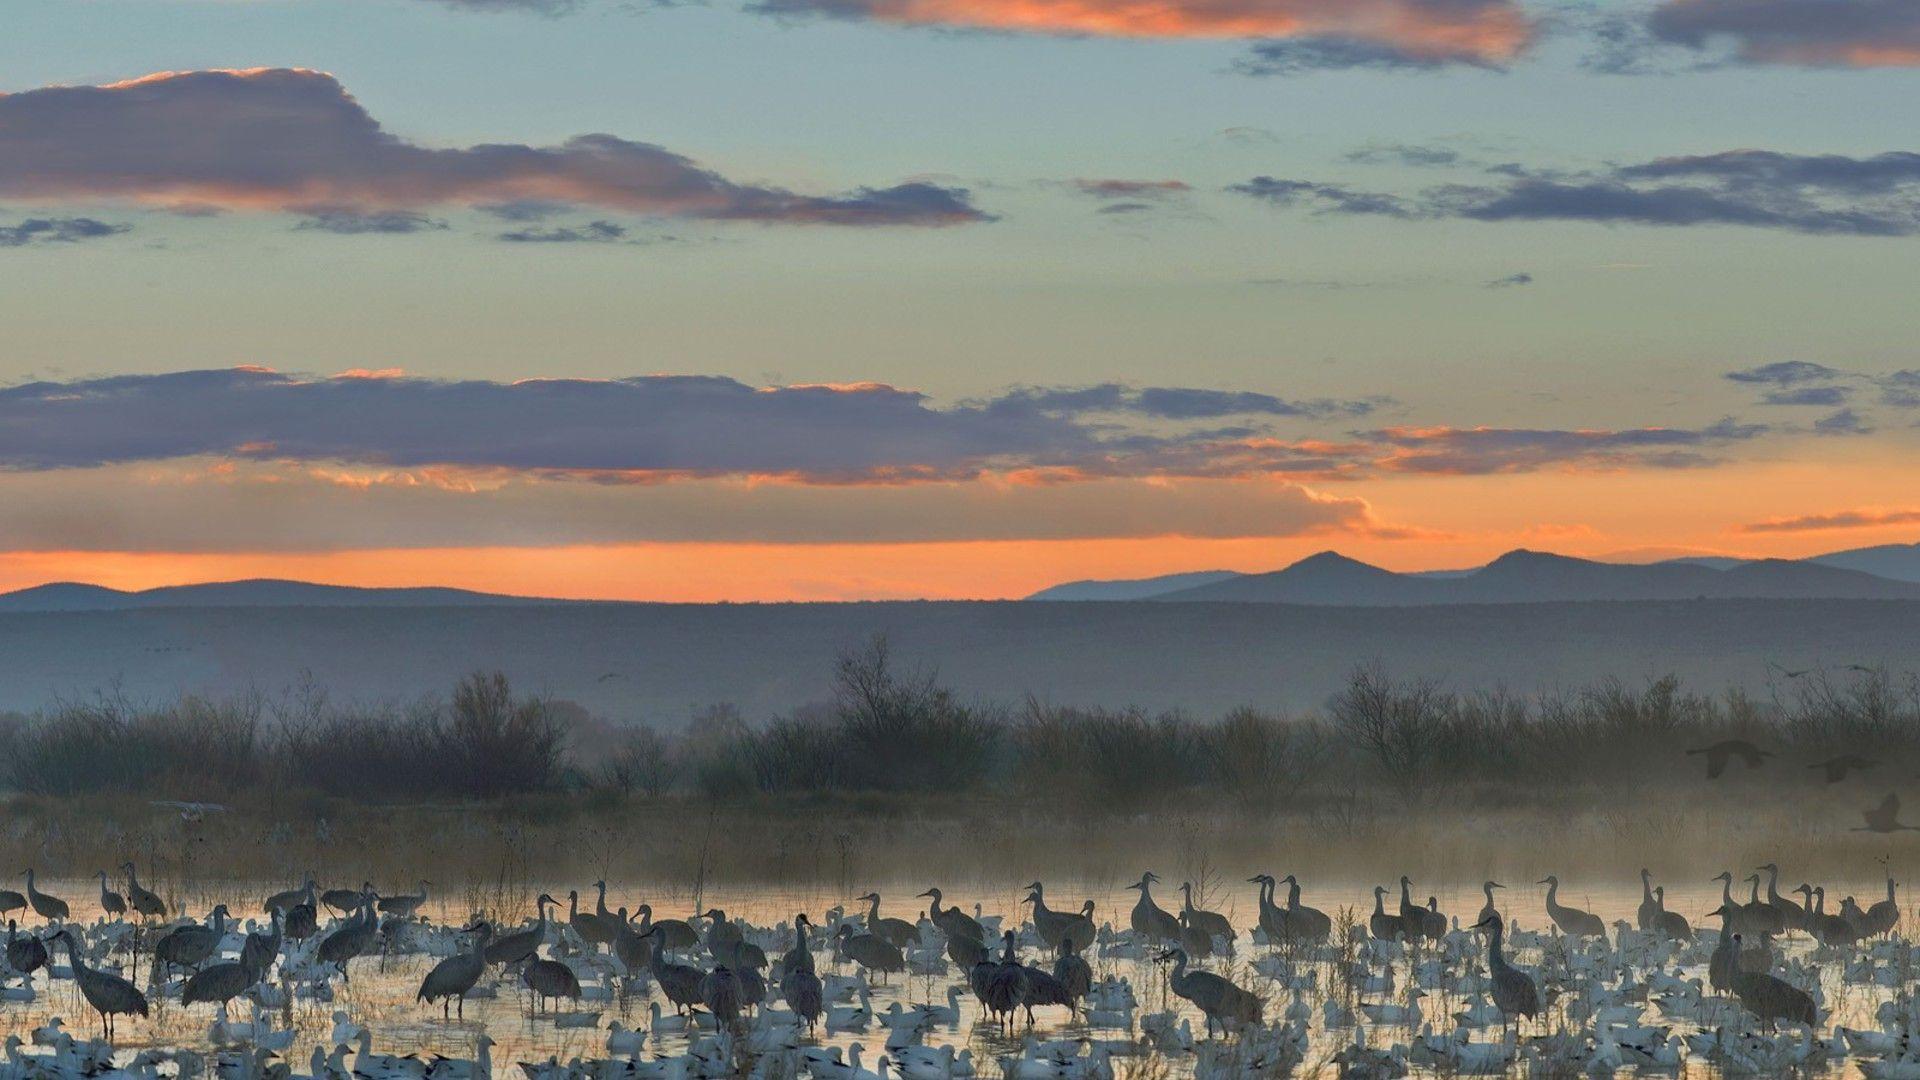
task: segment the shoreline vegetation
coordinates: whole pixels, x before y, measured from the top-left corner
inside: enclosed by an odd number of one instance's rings
[[[1771,696],[1694,693],[1670,677],[1527,696],[1494,689],[1463,691],[1362,663],[1321,710],[1290,716],[1243,708],[1213,717],[960,700],[931,671],[906,669],[879,638],[838,658],[834,699],[754,723],[723,704],[672,727],[594,717],[571,703],[516,693],[501,674],[472,674],[445,696],[377,707],[338,704],[311,684],[277,696],[138,704],[107,694],[29,715],[0,715],[0,857],[73,878],[132,856],[181,889],[216,879],[291,880],[303,873],[460,882],[518,895],[532,882],[582,874],[685,884],[694,893],[716,883],[988,882],[1037,872],[1089,881],[1122,880],[1147,863],[1346,879],[1402,874],[1460,883],[1540,868],[1628,879],[1643,865],[1683,871],[1709,852],[1737,867],[1775,861],[1815,873],[1871,880],[1889,855],[1910,864],[1915,837],[1854,832],[1861,810],[1911,783],[1920,754],[1920,679],[1879,670],[1785,674]],[[1775,752],[1761,767],[1709,779],[1690,747],[1743,738]],[[1878,765],[1835,785],[1809,765],[1839,754],[1862,754]]]

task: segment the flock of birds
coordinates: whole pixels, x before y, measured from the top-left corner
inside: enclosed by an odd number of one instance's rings
[[[604,1052],[515,1063],[526,1080],[617,1080],[803,1076],[836,1080],[951,1080],[997,1069],[1014,1080],[1110,1078],[1127,1058],[1157,1054],[1201,1080],[1321,1072],[1371,1080],[1422,1070],[1459,1074],[1605,1075],[1622,1070],[1676,1072],[1694,1060],[1731,1075],[1798,1073],[1855,1059],[1874,1080],[1920,1080],[1920,1014],[1910,993],[1920,975],[1920,951],[1900,937],[1895,881],[1867,908],[1848,895],[1829,913],[1824,887],[1803,884],[1783,896],[1777,865],[1747,875],[1745,901],[1725,871],[1713,929],[1694,927],[1643,869],[1637,918],[1613,924],[1563,901],[1558,877],[1547,876],[1542,930],[1511,927],[1488,880],[1484,907],[1468,920],[1415,901],[1410,879],[1373,889],[1373,911],[1328,913],[1303,903],[1300,881],[1256,874],[1252,927],[1200,906],[1189,882],[1173,910],[1156,902],[1151,871],[1127,888],[1139,894],[1122,925],[1097,920],[1094,901],[1056,910],[1039,880],[1028,886],[1019,920],[953,905],[934,887],[914,920],[885,916],[878,892],[822,914],[759,927],[713,907],[686,918],[656,918],[650,904],[609,909],[604,881],[591,907],[540,894],[533,919],[508,926],[477,917],[444,924],[427,916],[431,887],[382,896],[371,885],[321,890],[312,875],[238,919],[224,904],[189,919],[142,885],[129,862],[122,893],[102,870],[97,918],[84,922],[26,871],[24,893],[0,889],[7,934],[0,974],[0,1020],[70,982],[99,1021],[98,1040],[70,1032],[59,1018],[7,1035],[0,1080],[151,1080],[212,1074],[222,1080],[492,1080],[496,1068],[485,1023],[464,1024],[467,1003],[524,995],[528,1022],[604,1034]],[[472,1057],[374,1051],[372,1025],[349,1014],[369,971],[411,958],[426,966],[412,1001],[439,1010],[443,1031],[472,1035]],[[160,1004],[209,1016],[206,1045],[115,1050],[125,1023],[154,1017]],[[295,1007],[332,1016],[300,1074],[291,1066]],[[1836,1024],[1837,1002],[1862,987],[1880,1001],[1858,1028]],[[899,1000],[917,979],[930,1000]],[[930,990],[946,975],[944,1000]]]

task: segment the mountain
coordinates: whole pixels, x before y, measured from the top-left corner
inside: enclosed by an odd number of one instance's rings
[[[1438,602],[1446,582],[1395,573],[1325,550],[1273,573],[1243,575],[1210,584],[1159,595],[1153,599],[1210,602],[1256,602],[1356,606],[1393,606]]]
[[[1763,560],[1736,563],[1725,569],[1688,560],[1638,565],[1609,563],[1518,549],[1472,571],[1441,577],[1393,572],[1325,551],[1276,572],[1237,576],[1194,587],[1152,595],[1158,601],[1285,603],[1331,606],[1406,606],[1605,601],[1665,601],[1707,599],[1920,599],[1920,582],[1898,581],[1846,568],[1805,561]]]
[[[1146,599],[1164,593],[1194,587],[1241,576],[1235,571],[1215,570],[1171,574],[1142,579],[1120,580],[1084,580],[1069,582],[1043,589],[1024,599],[1037,601],[1120,601]]]
[[[1808,561],[1872,574],[1880,577],[1909,582],[1920,582],[1920,543],[1914,544],[1893,544],[1846,550],[1813,557]]]
[[[363,588],[271,579],[260,579],[163,587],[139,591],[124,591],[83,583],[53,583],[0,594],[0,613],[108,611],[180,607],[397,607],[521,605],[564,602],[436,587]]]

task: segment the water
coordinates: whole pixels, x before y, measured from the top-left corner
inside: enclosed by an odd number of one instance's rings
[[[599,1012],[591,1028],[563,1027],[551,1013],[534,1014],[523,990],[493,967],[481,986],[496,985],[498,997],[465,1001],[463,1019],[442,1020],[440,1008],[413,1001],[421,979],[439,958],[416,954],[354,960],[351,982],[336,982],[333,1002],[298,999],[271,1014],[276,1027],[293,1026],[298,1034],[282,1058],[303,1074],[313,1046],[327,1047],[335,1010],[372,1029],[376,1051],[471,1057],[482,1032],[494,1039],[495,1076],[518,1077],[514,1062],[603,1058],[609,1020],[646,1031],[651,1001],[665,1002],[659,991],[563,1007],[564,1012]],[[1031,1033],[1022,1022],[1011,1039],[980,1020],[972,994],[963,992],[961,1022],[929,1032],[925,1043],[970,1049],[982,1075],[998,1075],[997,1056],[1019,1052],[1023,1037],[1125,1040],[1140,1033],[1069,1022],[1060,1008],[1040,1008]],[[757,926],[773,926],[804,910],[819,925],[832,907],[863,914],[866,905],[825,887],[707,888],[699,900]],[[1241,930],[1237,958],[1215,958],[1204,965],[1265,997],[1269,1023],[1280,1020],[1292,996],[1249,964],[1263,950],[1253,946],[1248,929],[1255,922],[1254,886],[1213,884],[1202,905],[1227,914]],[[150,1047],[209,1050],[210,1006],[187,1008],[149,993],[154,1013],[148,1020],[121,1018],[115,1041],[124,1054]],[[98,1034],[98,1021],[71,981],[49,981],[44,971],[35,978],[36,1002],[0,1004],[0,1033],[23,1037],[56,1016],[76,1035]],[[1169,1007],[1202,1030],[1201,1014],[1166,990],[1165,966],[1148,960],[1114,958],[1097,947],[1086,956],[1096,977],[1128,978],[1140,1003],[1137,1017]],[[1874,1012],[1899,989],[1842,984],[1840,962],[1824,961],[1821,974],[1831,1024],[1875,1028]],[[1311,1046],[1299,1074],[1311,1074],[1354,1035],[1322,1026],[1321,1001],[1330,989],[1341,997],[1338,963],[1301,963],[1318,982],[1303,998],[1314,1008]],[[898,975],[872,989],[872,1007],[879,1014],[895,1002],[947,1004],[949,986],[965,986],[965,973],[953,968],[942,976]],[[1641,897],[1637,885],[1596,887],[1571,880],[1561,886],[1561,902],[1593,911],[1608,922],[1632,921]],[[1049,906],[1072,911],[1088,896],[1096,901],[1096,921],[1124,927],[1137,893],[1059,882],[1048,887]],[[1310,883],[1302,899],[1340,920],[1344,906],[1363,927],[1373,904],[1368,882]],[[656,918],[686,917],[694,899],[664,887],[614,886],[607,897],[609,909],[652,902]],[[1499,899],[1511,925],[1545,930],[1544,886],[1511,880]],[[1718,884],[1668,883],[1667,905],[1701,926],[1720,899]],[[1015,919],[1023,915],[1021,882],[1007,882],[946,901]],[[249,886],[228,882],[188,906],[196,914],[223,900],[242,918],[259,911],[259,899],[286,883]],[[1427,888],[1415,883],[1416,902],[1436,893],[1444,911],[1471,924],[1483,901],[1476,882]],[[816,1042],[846,1049],[862,1044],[868,1069],[883,1050],[887,1029],[877,1022],[865,1031],[820,1033]],[[98,883],[61,881],[43,886],[68,900],[82,924],[98,918]],[[1118,1075],[1185,1075],[1191,1059],[1151,1055],[1114,1061]],[[883,914],[912,921],[924,909],[918,883],[882,887]],[[459,926],[473,915],[461,902],[436,894],[421,911],[437,924]],[[1426,1018],[1444,1031],[1461,998],[1432,990],[1422,1003]],[[688,1046],[683,1034],[647,1040],[647,1054],[679,1054]],[[1375,1047],[1409,1040],[1410,1031],[1383,1026],[1368,1033]],[[1790,959],[1809,956],[1812,944],[1797,934],[1781,948]],[[1884,885],[1864,882],[1851,889],[1866,906],[1881,896]],[[1154,897],[1167,910],[1178,911],[1179,891],[1162,884]],[[822,974],[854,968],[833,966],[828,950],[815,950]],[[1408,959],[1395,963],[1396,987],[1408,986]],[[1522,951],[1514,958],[1523,968],[1541,963],[1539,952]],[[791,939],[761,942],[774,959]],[[1052,959],[1027,948],[1022,958],[1049,967]],[[234,1020],[247,1019],[248,1005],[240,998],[232,1009]],[[1704,953],[1685,973],[1705,977]],[[1823,1071],[1848,1076],[1854,1066],[1840,1063]],[[1669,1024],[1649,1005],[1646,1023]],[[1397,887],[1388,897],[1388,911],[1397,910]],[[1399,992],[1365,999],[1405,1000]],[[138,981],[148,982],[143,958]],[[1711,1071],[1696,1061],[1690,1071]]]

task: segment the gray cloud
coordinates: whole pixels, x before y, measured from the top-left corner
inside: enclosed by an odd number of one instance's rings
[[[1887,237],[1920,234],[1920,153],[1892,152],[1864,158],[1743,150],[1715,154],[1671,157],[1583,174],[1542,174],[1511,164],[1486,170],[1496,182],[1433,186],[1415,198],[1349,189],[1338,184],[1261,176],[1227,189],[1283,207],[1312,206],[1318,214],[1386,216],[1405,219],[1455,218],[1487,222],[1559,221],[1666,226],[1730,225],[1818,234]]]
[[[1729,418],[1704,428],[1648,428],[1617,430],[1571,430],[1479,428],[1391,428],[1363,434],[1394,449],[1379,465],[1391,471],[1451,475],[1474,475],[1538,471],[1553,468],[1617,469],[1624,468],[1694,468],[1718,463],[1712,452],[1731,444],[1753,440],[1770,432],[1766,425],[1737,423]]]
[[[1847,373],[1825,365],[1807,361],[1781,361],[1725,373],[1724,377],[1731,381],[1753,384],[1765,384],[1786,387],[1818,382],[1830,382],[1847,377]]]
[[[1761,404],[1779,406],[1839,406],[1846,402],[1851,392],[1849,388],[1836,386],[1810,386],[1770,391],[1761,397]]]
[[[1311,204],[1316,214],[1330,214],[1408,218],[1418,216],[1417,211],[1402,199],[1388,194],[1356,190],[1332,184],[1278,178],[1261,175],[1243,183],[1232,185],[1226,190],[1261,200],[1275,206],[1288,208]]]
[[[0,226],[0,248],[15,247],[46,243],[73,243],[115,235],[129,231],[131,227],[123,224],[112,224],[86,217],[67,218],[29,218],[11,226]]]
[[[442,231],[448,228],[446,223],[416,212],[406,211],[388,211],[368,213],[329,210],[313,212],[297,225],[296,229],[304,231],[319,231],[343,235],[397,235],[431,231]]]
[[[722,377],[661,375],[609,380],[449,381],[356,374],[317,379],[244,368],[33,383],[0,389],[0,472],[31,473],[210,458],[244,464],[410,471],[452,469],[490,477],[561,480],[618,486],[707,479],[777,478],[817,485],[907,485],[965,481],[989,474],[1026,475],[1043,484],[1141,478],[1353,477],[1382,472],[1510,472],[1549,468],[1674,468],[1716,464],[1719,450],[1769,431],[1729,420],[1699,429],[1545,430],[1478,428],[1391,428],[1295,442],[1275,436],[1264,422],[1365,416],[1382,401],[1293,400],[1255,392],[1119,385],[1019,388],[983,400],[938,407],[921,394],[878,384],[755,387]],[[1194,428],[1195,421],[1244,420]]]
[[[0,473],[0,550],[320,551],[365,548],[532,546],[658,542],[895,543],[1162,536],[1223,538],[1352,532],[1391,536],[1359,498],[1330,496],[1285,481],[1097,479],[1068,484],[947,483],[819,486],[723,479],[620,485],[566,482],[533,476],[474,478],[425,470],[301,467],[262,462],[212,469],[202,460],[167,465],[116,466],[82,473]]]
[[[1372,403],[1289,401],[1263,394],[1107,386],[1018,390],[983,401],[937,409],[921,394],[881,385],[755,387],[717,376],[650,376],[611,380],[445,381],[404,377],[298,377],[263,369],[245,368],[34,383],[0,390],[0,469],[47,470],[211,455],[247,460],[356,463],[404,468],[445,466],[524,471],[616,481],[648,476],[785,475],[820,483],[962,479],[997,470],[1054,470],[1085,476],[1213,476],[1340,471],[1359,464],[1351,450],[1294,446],[1242,428],[1176,431],[1145,422],[1238,416],[1299,418],[1362,415]],[[1140,417],[1125,425],[1099,414]]]
[[[1823,435],[1859,435],[1870,434],[1874,429],[1851,408],[1842,408],[1814,423],[1814,432]]]
[[[498,238],[503,241],[519,243],[605,243],[618,242],[626,239],[627,231],[624,227],[611,222],[597,220],[577,226],[558,227],[545,229],[522,229],[499,233]]]
[[[1920,66],[1920,6],[1909,0],[1667,0],[1652,11],[1645,24],[1653,40],[1698,51],[1720,46],[1731,49],[1732,58],[1743,63],[1849,67]]]
[[[164,205],[299,211],[319,205],[336,212],[416,211],[429,206],[559,203],[642,213],[756,222],[853,226],[950,225],[988,220],[964,190],[920,182],[860,188],[836,197],[802,195],[776,187],[738,183],[658,146],[603,134],[579,135],[557,146],[489,144],[457,149],[429,149],[384,131],[332,76],[311,70],[169,72],[107,86],[50,87],[0,96],[0,196],[55,200],[123,198]]]
[[[1344,154],[1342,160],[1365,165],[1396,164],[1417,167],[1445,167],[1461,163],[1461,155],[1452,149],[1416,144],[1390,143],[1365,146]]]

